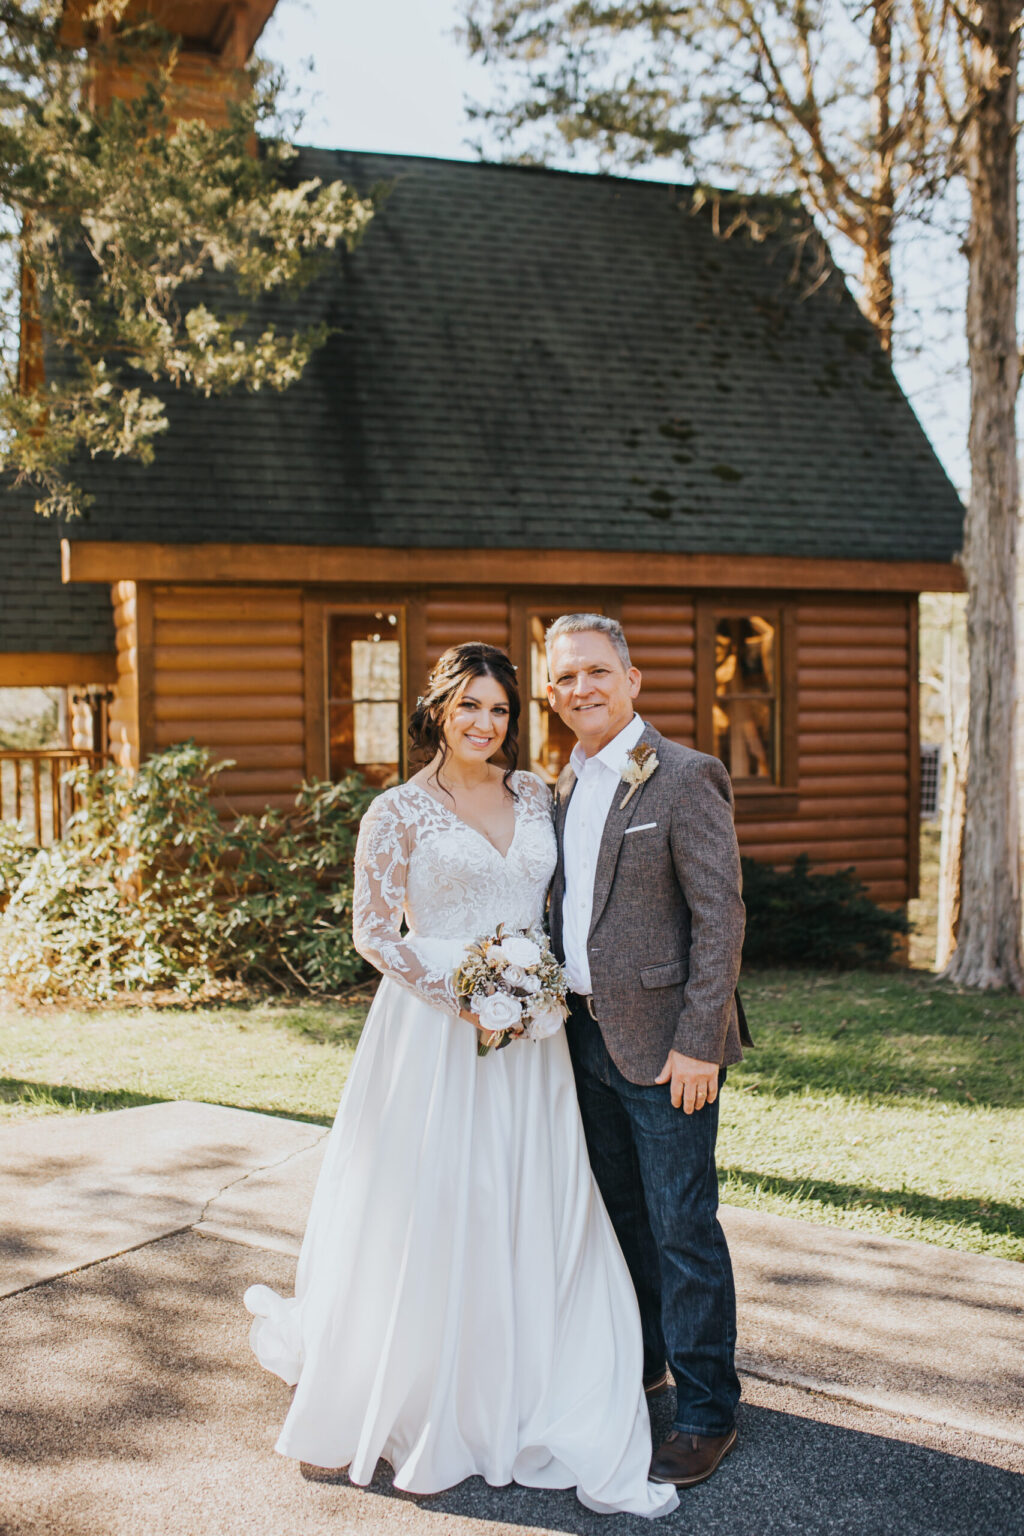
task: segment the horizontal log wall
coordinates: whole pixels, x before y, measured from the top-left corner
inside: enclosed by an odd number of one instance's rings
[[[158,748],[192,738],[211,749],[218,760],[231,759],[235,765],[217,777],[226,802],[236,811],[259,811],[267,806],[290,807],[304,774],[304,669],[301,594],[297,589],[158,586],[153,588],[153,745]]]
[[[742,852],[768,862],[787,865],[797,853],[808,852],[813,863],[832,870],[853,864],[875,899],[892,905],[907,901],[913,874],[910,819],[911,751],[911,711],[916,708],[916,686],[911,674],[913,608],[904,597],[853,600],[841,595],[799,601],[797,618],[798,778],[799,809],[794,816],[737,823]]]
[[[783,865],[803,851],[825,869],[853,863],[877,900],[905,902],[913,880],[912,713],[916,707],[911,626],[914,604],[904,596],[815,595],[796,598],[797,760],[796,806],[775,813],[739,814],[740,847],[750,856]],[[140,686],[152,694],[151,744],[158,748],[191,736],[237,764],[221,780],[231,805],[240,810],[289,805],[305,770],[305,690],[313,675],[303,648],[302,593],[298,588],[157,586],[140,590],[151,595],[151,677]],[[695,741],[695,612],[692,594],[655,591],[623,593],[617,607],[644,680],[638,708],[664,735],[689,745]],[[521,667],[524,660],[525,611],[544,595],[491,589],[449,589],[392,595],[405,606],[409,697],[421,692],[427,670],[446,647],[469,638],[508,647]],[[120,682],[110,716],[118,750],[139,753],[130,700],[139,683],[139,642],[134,584],[115,587]]]
[[[509,643],[509,605],[507,597],[499,593],[469,596],[454,590],[453,592],[429,592],[424,599],[424,638],[427,667],[432,666],[445,649],[460,642],[478,641],[505,648]]]
[[[695,634],[693,601],[689,594],[655,593],[648,595],[629,595],[622,603],[619,616],[628,640],[631,658],[642,674],[642,690],[637,702],[638,711],[666,737],[693,746],[695,732]]]

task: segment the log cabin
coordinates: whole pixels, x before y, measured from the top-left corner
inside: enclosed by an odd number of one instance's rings
[[[89,733],[89,700],[109,690],[105,746],[124,764],[191,737],[234,764],[220,779],[227,804],[241,811],[290,804],[300,780],[357,770],[383,785],[407,772],[403,720],[437,654],[456,640],[482,639],[508,649],[524,691],[523,761],[553,780],[572,745],[544,702],[543,628],[561,611],[590,609],[621,619],[644,680],[638,708],[665,735],[722,757],[734,781],[738,838],[745,854],[782,866],[804,851],[825,869],[854,865],[876,899],[898,907],[916,893],[919,804],[917,649],[919,593],[961,590],[962,506],[858,307],[802,210],[791,201],[718,198],[695,210],[691,189],[666,183],[419,157],[301,149],[294,173],[389,189],[364,241],[287,311],[331,329],[301,380],[283,395],[167,396],[170,424],[151,467],[94,460],[75,472],[93,500],[84,518],[61,527],[34,522],[28,498],[8,493],[0,634],[0,685],[17,680],[77,684],[79,731]]]

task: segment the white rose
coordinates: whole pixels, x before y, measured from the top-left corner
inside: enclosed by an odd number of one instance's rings
[[[524,973],[524,979],[520,985],[522,990],[531,995],[538,993],[541,989],[541,980],[535,975]]]
[[[506,966],[502,974],[503,985],[510,988],[523,988],[528,977],[528,973],[520,966],[511,964]]]
[[[564,1012],[558,1004],[550,1004],[534,1014],[529,1024],[527,1033],[532,1040],[540,1040],[555,1034],[562,1026],[564,1018]]]
[[[541,957],[541,949],[533,940],[521,935],[512,935],[503,939],[501,947],[505,957],[509,963],[522,967],[529,967],[538,963]]]
[[[477,1012],[480,1023],[485,1029],[491,1032],[514,1029],[521,1023],[522,1007],[520,1001],[502,992],[497,992],[484,998]]]

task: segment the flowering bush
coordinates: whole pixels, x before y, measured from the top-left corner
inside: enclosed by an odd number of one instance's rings
[[[217,774],[229,764],[214,764],[208,751],[191,742],[153,755],[134,773],[114,767],[76,770],[72,777],[77,810],[58,844],[27,851],[6,834],[0,840],[0,892],[10,896],[0,920],[0,984],[19,994],[42,999],[72,995],[100,1002],[124,991],[160,989],[206,995],[260,985],[329,995],[352,983],[364,968],[351,939],[352,862],[359,819],[375,794],[355,773],[336,783],[303,784],[293,810],[221,820],[214,803]]]

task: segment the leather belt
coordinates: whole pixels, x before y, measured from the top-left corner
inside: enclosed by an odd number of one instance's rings
[[[594,1022],[598,1022],[597,1016],[594,1007],[592,994],[583,994],[573,993],[572,995],[577,998],[584,1004],[591,1018]]]

